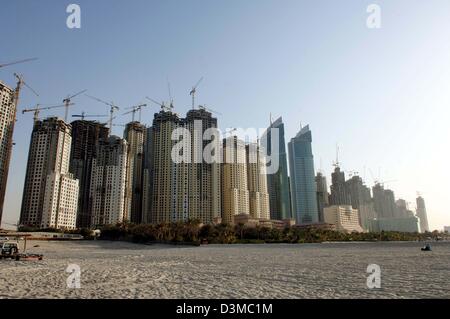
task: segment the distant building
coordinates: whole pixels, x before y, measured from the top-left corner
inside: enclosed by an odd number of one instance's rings
[[[373,195],[374,207],[378,217],[381,218],[392,218],[396,217],[396,206],[394,193],[392,190],[386,189],[378,182],[372,189]]]
[[[319,222],[319,216],[317,204],[314,166],[314,162],[312,150],[312,136],[308,126],[304,126],[295,137],[291,139],[288,145],[289,153],[290,176],[291,192],[291,197],[293,216],[296,220],[297,224],[310,223],[315,223]]]
[[[409,209],[408,204],[404,199],[398,199],[396,202],[396,217],[399,218],[410,217],[414,216],[414,213]]]
[[[450,233],[450,226],[444,226],[444,232]]]
[[[264,155],[257,143],[252,143],[247,145],[246,146],[246,155],[247,177],[247,181],[249,192],[249,203],[250,215],[256,218],[270,219],[269,202],[269,197],[267,188],[266,169],[266,160]]]
[[[346,193],[350,197],[350,201],[353,208],[358,210],[359,216],[359,221],[363,229],[367,229],[367,224],[370,219],[376,218],[376,214],[370,192],[370,188],[365,185],[361,177],[356,174],[349,179],[345,183]]]
[[[423,232],[428,232],[430,231],[427,217],[427,213],[424,198],[420,196],[416,198],[417,209],[416,207],[416,214],[420,221],[420,231]]]
[[[127,203],[124,207],[130,207],[130,212],[125,212],[126,216],[130,216],[130,222],[138,224],[143,222],[143,212],[142,208],[143,200],[143,186],[144,152],[144,145],[146,138],[146,127],[142,124],[138,122],[131,122],[126,125],[124,132],[124,139],[128,142],[127,175],[126,179],[127,183],[125,195],[125,200]]]
[[[334,206],[324,207],[324,222],[328,224],[333,224],[336,226],[336,230],[339,231],[348,233],[355,232],[364,232],[359,222],[359,215],[357,209],[353,209],[351,205],[332,205]]]
[[[6,188],[13,143],[13,134],[16,115],[18,95],[19,89],[14,90],[0,81],[0,227],[1,224]]]
[[[222,185],[222,220],[226,223],[232,224],[235,215],[245,214],[249,215],[250,213],[247,169],[246,160],[246,151],[244,141],[240,140],[234,135],[223,140],[223,159],[221,179]]]
[[[322,222],[324,221],[324,217],[323,213],[324,207],[330,206],[329,205],[329,197],[327,184],[326,177],[322,175],[322,173],[318,172],[315,178],[317,193],[317,201],[319,217],[319,221]]]
[[[332,182],[330,188],[330,197],[329,199],[330,205],[351,205],[351,199],[350,194],[347,190],[345,177],[345,173],[339,169],[341,168],[336,163],[334,172],[332,174]]]
[[[94,121],[80,120],[71,122],[72,130],[72,138],[69,170],[79,182],[78,210],[77,221],[77,227],[82,228],[90,228],[92,216],[90,217],[89,202],[92,167],[92,163],[93,159],[96,155],[97,147],[100,139],[106,139],[109,134],[109,128],[105,126],[105,124]]]
[[[128,144],[125,140],[115,136],[111,136],[105,140],[100,140],[97,147],[96,156],[93,160],[92,167],[90,197],[90,214],[92,217],[91,225],[94,227],[102,225],[108,225],[128,221],[130,217],[125,214],[130,210],[125,206],[129,204],[125,197],[127,169],[128,149]]]
[[[369,222],[369,231],[374,232],[389,231],[408,232],[415,233],[419,231],[418,223],[418,219],[413,216],[412,217],[396,218],[382,218],[374,219]]]
[[[151,214],[152,205],[153,175],[153,137],[153,127],[149,127],[146,131],[146,139],[144,143],[144,148],[143,171],[143,181],[142,190],[143,194],[142,205],[142,217],[143,223],[152,223]]]
[[[71,145],[71,126],[58,118],[53,117],[35,121],[30,142],[30,146],[21,209],[20,224],[37,227],[46,227],[72,229],[76,228],[77,205],[79,188],[78,182],[69,171],[69,164]]]
[[[266,154],[272,157],[278,157],[279,168],[277,172],[273,174],[267,174],[267,181],[269,197],[271,219],[275,219],[280,220],[292,218],[289,187],[288,172],[288,168],[284,127],[281,116],[275,122],[271,123],[269,127],[261,138],[262,145],[267,147]],[[273,140],[271,128],[278,130],[277,140]],[[277,149],[272,149],[272,143],[279,146]]]

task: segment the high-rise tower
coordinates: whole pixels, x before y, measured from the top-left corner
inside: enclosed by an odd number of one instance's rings
[[[419,195],[416,199],[417,208],[416,210],[416,214],[420,221],[420,231],[423,232],[428,232],[430,231],[428,221],[425,203],[424,198],[420,196]]]
[[[69,164],[71,145],[71,126],[58,118],[52,117],[44,120],[37,120],[34,124],[30,145],[23,195],[20,220],[20,224],[38,227],[47,227],[72,229],[76,227],[76,221],[78,197],[78,182],[69,171]]]
[[[91,179],[92,167],[92,162],[96,155],[98,143],[102,139],[107,139],[110,130],[104,124],[94,121],[78,120],[71,123],[72,129],[72,139],[70,161],[70,165],[69,169],[79,181],[78,215],[77,218],[77,227],[82,228],[90,228],[91,226],[92,217],[90,214],[89,203]]]
[[[308,125],[299,130],[301,131],[288,143],[289,155],[291,194],[292,208],[297,224],[316,223],[319,221],[319,217],[317,205],[316,190],[314,166],[314,162],[312,150],[312,136]]]
[[[101,225],[114,224],[130,220],[126,214],[129,210],[125,195],[126,186],[128,150],[128,144],[125,140],[115,136],[110,136],[109,138],[100,140],[97,146],[96,156],[93,158],[92,167],[90,195],[90,207],[91,224],[93,227]]]
[[[250,214],[253,218],[270,219],[269,204],[269,197],[267,189],[266,166],[266,159],[260,147],[257,143],[251,143],[246,145],[246,155],[247,177],[247,181],[249,193],[249,210]]]
[[[144,155],[144,146],[147,131],[145,126],[138,122],[131,122],[126,125],[124,133],[124,137],[128,144],[128,157],[127,161],[128,165],[127,174],[126,201],[131,204],[125,206],[130,208],[130,212],[125,214],[130,216],[131,223],[143,223],[143,212],[142,208],[143,202],[143,177]]]
[[[272,157],[278,157],[279,168],[275,174],[267,174],[267,181],[269,197],[271,219],[278,220],[292,218],[291,211],[290,195],[289,191],[288,170],[284,126],[281,116],[275,122],[271,123],[269,127],[261,138],[261,144],[267,148],[266,154]],[[272,133],[272,129],[278,130],[274,136]],[[273,149],[272,145],[278,146]]]
[[[234,223],[234,216],[241,214],[250,214],[249,199],[249,195],[247,179],[246,150],[244,142],[235,136],[231,136],[223,140],[223,150],[222,179],[222,218],[223,222],[230,224]]]
[[[0,227],[1,225],[4,202],[9,169],[9,165],[12,151],[13,141],[13,133],[15,121],[17,105],[18,91],[19,85],[16,91],[10,88],[0,81]]]

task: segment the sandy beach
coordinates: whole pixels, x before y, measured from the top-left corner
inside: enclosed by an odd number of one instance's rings
[[[29,241],[29,252],[45,254],[44,260],[31,262],[6,260],[0,260],[0,298],[450,298],[450,243],[434,243],[432,252],[420,252],[421,243],[338,243],[291,245],[286,244],[242,245],[212,245],[197,247],[154,245],[149,246],[120,242],[97,241],[55,242]],[[381,289],[368,289],[366,283],[368,264],[378,264],[381,268]],[[66,270],[69,264],[78,264],[81,269],[81,289],[67,288],[66,280],[69,275]]]

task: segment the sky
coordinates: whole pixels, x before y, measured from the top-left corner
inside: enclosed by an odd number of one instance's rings
[[[315,166],[326,174],[329,182],[338,143],[341,166],[346,172],[357,171],[370,187],[377,180],[389,181],[385,186],[394,190],[397,198],[405,198],[414,210],[417,191],[425,198],[430,227],[437,230],[450,223],[447,199],[449,193],[450,79],[450,2],[446,0],[344,0],[340,1],[264,0],[131,0],[127,1],[111,0],[51,0],[33,1],[16,0],[1,2],[0,28],[3,32],[0,44],[0,63],[32,57],[39,60],[0,69],[0,81],[15,86],[14,72],[23,74],[27,83],[40,94],[38,98],[25,87],[22,91],[14,136],[15,143],[9,175],[3,222],[16,223],[19,217],[32,122],[32,113],[21,114],[20,110],[39,104],[60,104],[67,95],[86,89],[88,94],[113,102],[124,108],[146,101],[145,95],[160,101],[169,100],[168,85],[170,81],[176,111],[183,116],[191,106],[190,88],[203,76],[197,91],[197,102],[217,111],[219,128],[266,128],[271,117],[283,116],[287,140],[294,136],[302,125],[309,124],[312,131]],[[81,95],[73,99],[71,114],[108,114],[108,107]],[[71,2],[81,6],[81,29],[68,29],[66,8]],[[367,7],[374,3],[381,7],[381,29],[367,28]],[[142,111],[142,122],[150,124],[158,106],[152,105]],[[64,116],[64,108],[43,112],[41,116]],[[131,115],[115,119],[117,125],[131,121]],[[116,126],[113,133],[122,137],[122,127]]]

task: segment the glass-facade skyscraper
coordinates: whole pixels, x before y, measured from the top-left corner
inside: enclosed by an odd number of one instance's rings
[[[288,144],[289,159],[292,209],[292,213],[296,220],[297,224],[318,223],[319,217],[317,203],[313,153],[312,152],[312,135],[309,126],[305,126],[300,131]]]
[[[272,156],[270,157],[278,156],[279,168],[275,174],[267,174],[267,182],[269,197],[270,215],[271,219],[278,220],[288,219],[292,218],[290,201],[288,173],[286,146],[284,135],[284,125],[280,116],[276,121],[272,123],[261,138],[262,144],[267,147],[267,155]],[[278,143],[273,145],[278,145],[278,147],[272,150],[272,142],[277,142],[272,140],[272,135],[271,128],[278,129]]]

